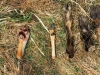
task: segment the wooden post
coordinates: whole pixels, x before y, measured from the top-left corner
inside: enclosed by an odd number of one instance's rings
[[[55,59],[55,29],[54,24],[51,24],[50,29],[50,36],[52,49],[52,59]]]

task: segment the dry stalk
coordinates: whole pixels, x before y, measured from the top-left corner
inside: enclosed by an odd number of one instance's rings
[[[49,34],[49,31],[42,21],[41,20],[36,14],[34,14],[35,16],[39,21],[42,25],[47,31]]]
[[[35,42],[32,37],[30,37],[32,41],[38,49],[43,56],[45,56],[41,49],[39,48]]]
[[[93,20],[86,12],[80,5],[80,4],[72,0],[70,1],[74,3],[77,5],[78,5],[78,6],[83,13],[91,20],[93,21]]]

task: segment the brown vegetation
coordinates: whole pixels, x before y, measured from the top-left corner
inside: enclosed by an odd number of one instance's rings
[[[81,42],[80,35],[78,24],[78,18],[79,14],[85,15],[89,18],[90,24],[89,24],[91,28],[91,21],[92,23],[89,13],[90,15],[90,9],[91,5],[95,5],[99,4],[100,1],[98,0],[51,0],[0,0],[0,74],[3,75],[99,75],[100,73],[100,48],[94,30],[92,30],[92,33],[94,38],[95,46],[91,46],[89,49],[89,53],[84,50],[84,44],[82,40]],[[71,59],[69,63],[68,59],[68,55],[64,53],[66,53],[66,38],[64,16],[65,18],[65,6],[69,1],[73,4],[72,9],[72,17],[73,21],[72,23],[73,27],[72,30],[73,32],[72,33],[74,37],[74,48],[76,51],[74,56],[75,57]],[[18,30],[24,25],[28,25],[30,29],[30,38],[27,44],[25,49],[25,53],[21,61],[16,59],[16,54],[18,42],[18,38],[17,36],[19,31]],[[56,59],[54,60],[51,59],[51,51],[50,34],[48,31],[48,29],[52,23],[55,23],[55,28],[56,26],[55,32],[56,30]]]

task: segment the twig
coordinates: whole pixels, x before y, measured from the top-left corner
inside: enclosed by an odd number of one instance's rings
[[[79,4],[79,3],[76,2],[72,0],[70,1],[72,2],[79,6],[79,7],[84,14],[93,21],[93,20],[86,12]]]
[[[35,16],[39,21],[42,25],[47,31],[49,34],[49,31],[42,21],[41,20],[36,14],[34,14]]]
[[[32,37],[30,37],[32,41],[32,43],[33,41],[35,45],[43,56],[46,56],[44,54],[40,49],[40,47],[39,49]]]

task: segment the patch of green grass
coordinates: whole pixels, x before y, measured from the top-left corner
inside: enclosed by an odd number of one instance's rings
[[[2,9],[2,7],[0,7],[0,12]]]
[[[65,28],[66,30],[64,23],[64,21],[62,21],[61,25],[60,23],[61,27],[59,31],[57,31],[57,37],[59,37],[61,41],[60,46],[61,47],[64,49],[66,48],[66,32]]]
[[[96,0],[97,4],[98,2],[99,4],[100,0]]]
[[[29,44],[29,40],[28,42],[25,49],[25,59],[31,62],[34,58],[33,58],[32,54],[31,45]]]
[[[20,14],[20,12],[14,11],[11,12],[13,13],[8,15],[10,16],[12,21],[19,22],[29,22],[31,19],[33,14],[30,12],[31,13]]]
[[[4,63],[4,59],[2,58],[0,58],[0,65]]]
[[[46,73],[49,75],[60,75],[58,71],[57,72],[56,68],[52,68]]]
[[[67,1],[68,2],[70,0],[54,0],[55,1],[60,2],[64,2],[65,3]]]
[[[41,24],[38,24],[32,27],[33,28],[33,32],[31,32],[31,36],[35,42],[38,47],[37,49],[40,48],[38,49],[43,50],[41,51],[46,55],[48,50],[47,45],[49,42],[48,37],[50,36],[48,34]],[[42,58],[45,59],[45,58],[42,54]],[[41,54],[40,51],[39,53]],[[38,51],[40,50],[36,50]],[[33,44],[34,44],[34,43],[33,42]]]
[[[76,66],[74,68],[76,72],[82,72],[82,70]]]
[[[6,25],[2,24],[1,23],[0,28],[2,28]]]
[[[43,71],[43,67],[33,67],[35,71],[34,74],[35,75],[44,75],[42,69]]]
[[[50,18],[47,18],[48,21],[51,25],[53,22],[54,21]]]
[[[99,70],[100,68],[100,64],[96,64],[94,67],[94,70]]]

